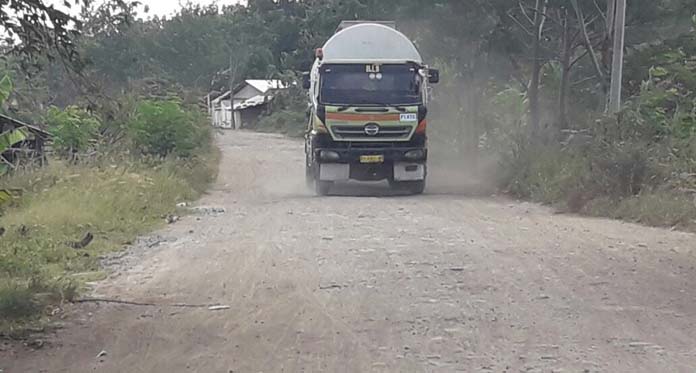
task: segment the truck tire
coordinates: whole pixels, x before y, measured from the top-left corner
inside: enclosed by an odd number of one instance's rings
[[[425,189],[426,184],[425,180],[420,180],[422,181],[416,181],[408,182],[407,181],[406,186],[408,190],[411,194],[418,195],[423,194]]]
[[[329,181],[325,181],[317,180],[315,182],[315,191],[317,195],[322,196],[326,196],[329,194],[331,187],[333,183]]]
[[[400,181],[389,180],[389,184],[392,189],[398,191],[405,191],[411,194],[415,195],[419,195],[424,193],[425,188],[426,184],[425,180],[415,181],[406,181],[398,182]]]
[[[305,171],[306,171],[305,175],[305,179],[307,188],[311,190],[313,188],[315,179],[314,172],[314,168],[312,167],[307,163],[305,165]]]

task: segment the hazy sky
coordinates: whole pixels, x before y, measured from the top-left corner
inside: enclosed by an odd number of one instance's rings
[[[180,8],[182,3],[186,3],[189,1],[196,4],[210,4],[215,2],[219,5],[224,5],[240,3],[246,3],[246,0],[139,0],[143,5],[147,5],[149,8],[149,14],[144,14],[142,10],[138,13],[144,17],[148,18],[156,15],[161,16],[166,15],[170,15]],[[49,0],[49,3],[51,3],[59,9],[66,10],[65,6],[62,6],[63,0]],[[69,12],[74,12],[74,7],[73,10],[69,10]]]
[[[170,0],[139,0],[143,4],[149,6],[150,10],[148,16],[160,15],[169,15],[179,8],[181,3],[185,3],[188,1]],[[216,2],[220,5],[225,5],[239,3],[244,1],[240,0],[216,0],[218,1],[210,0],[189,0],[193,3],[200,4],[209,4]]]

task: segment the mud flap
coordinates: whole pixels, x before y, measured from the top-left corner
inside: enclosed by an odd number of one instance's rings
[[[332,164],[329,163],[325,164],[320,164],[319,181],[345,181],[349,180],[350,176],[350,166],[347,164]]]
[[[420,181],[425,179],[425,164],[407,163],[394,163],[394,180],[398,182],[405,181]]]

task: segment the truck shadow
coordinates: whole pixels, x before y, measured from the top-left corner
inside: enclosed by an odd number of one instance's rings
[[[336,183],[331,189],[329,196],[338,197],[404,197],[413,196],[407,191],[394,190],[389,187],[387,182],[358,183],[356,182],[347,182],[345,183]]]
[[[474,198],[491,197],[495,195],[495,191],[491,186],[484,183],[471,182],[467,183],[443,183],[435,181],[427,187],[425,193],[421,195],[414,195],[405,190],[392,190],[386,182],[364,183],[355,183],[351,182],[334,184],[329,194],[329,197],[349,197],[362,198],[366,197],[389,198],[393,198],[441,196],[476,197]]]

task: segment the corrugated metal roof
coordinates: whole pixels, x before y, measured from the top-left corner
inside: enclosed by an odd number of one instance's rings
[[[235,94],[241,90],[247,85],[252,87],[260,92],[260,93],[265,94],[273,90],[284,89],[289,87],[280,80],[270,80],[252,79],[244,80],[244,84],[238,85],[235,89]],[[230,91],[228,90],[210,101],[213,104],[218,104],[222,101],[228,99],[230,95]]]
[[[249,108],[254,107],[265,104],[274,97],[271,96],[258,95],[235,105],[233,110],[243,110]]]
[[[31,132],[44,138],[48,138],[52,135],[46,131],[36,126],[25,123],[16,119],[10,117],[0,113],[0,121],[13,124],[17,128],[21,127],[25,127]]]
[[[217,104],[218,103],[222,100],[223,100],[229,97],[230,93],[230,91],[226,91],[226,92],[222,94],[216,98],[211,101],[211,103]]]
[[[266,93],[271,90],[283,89],[288,87],[280,80],[263,80],[251,79],[244,81],[249,85],[250,85],[262,93]]]

